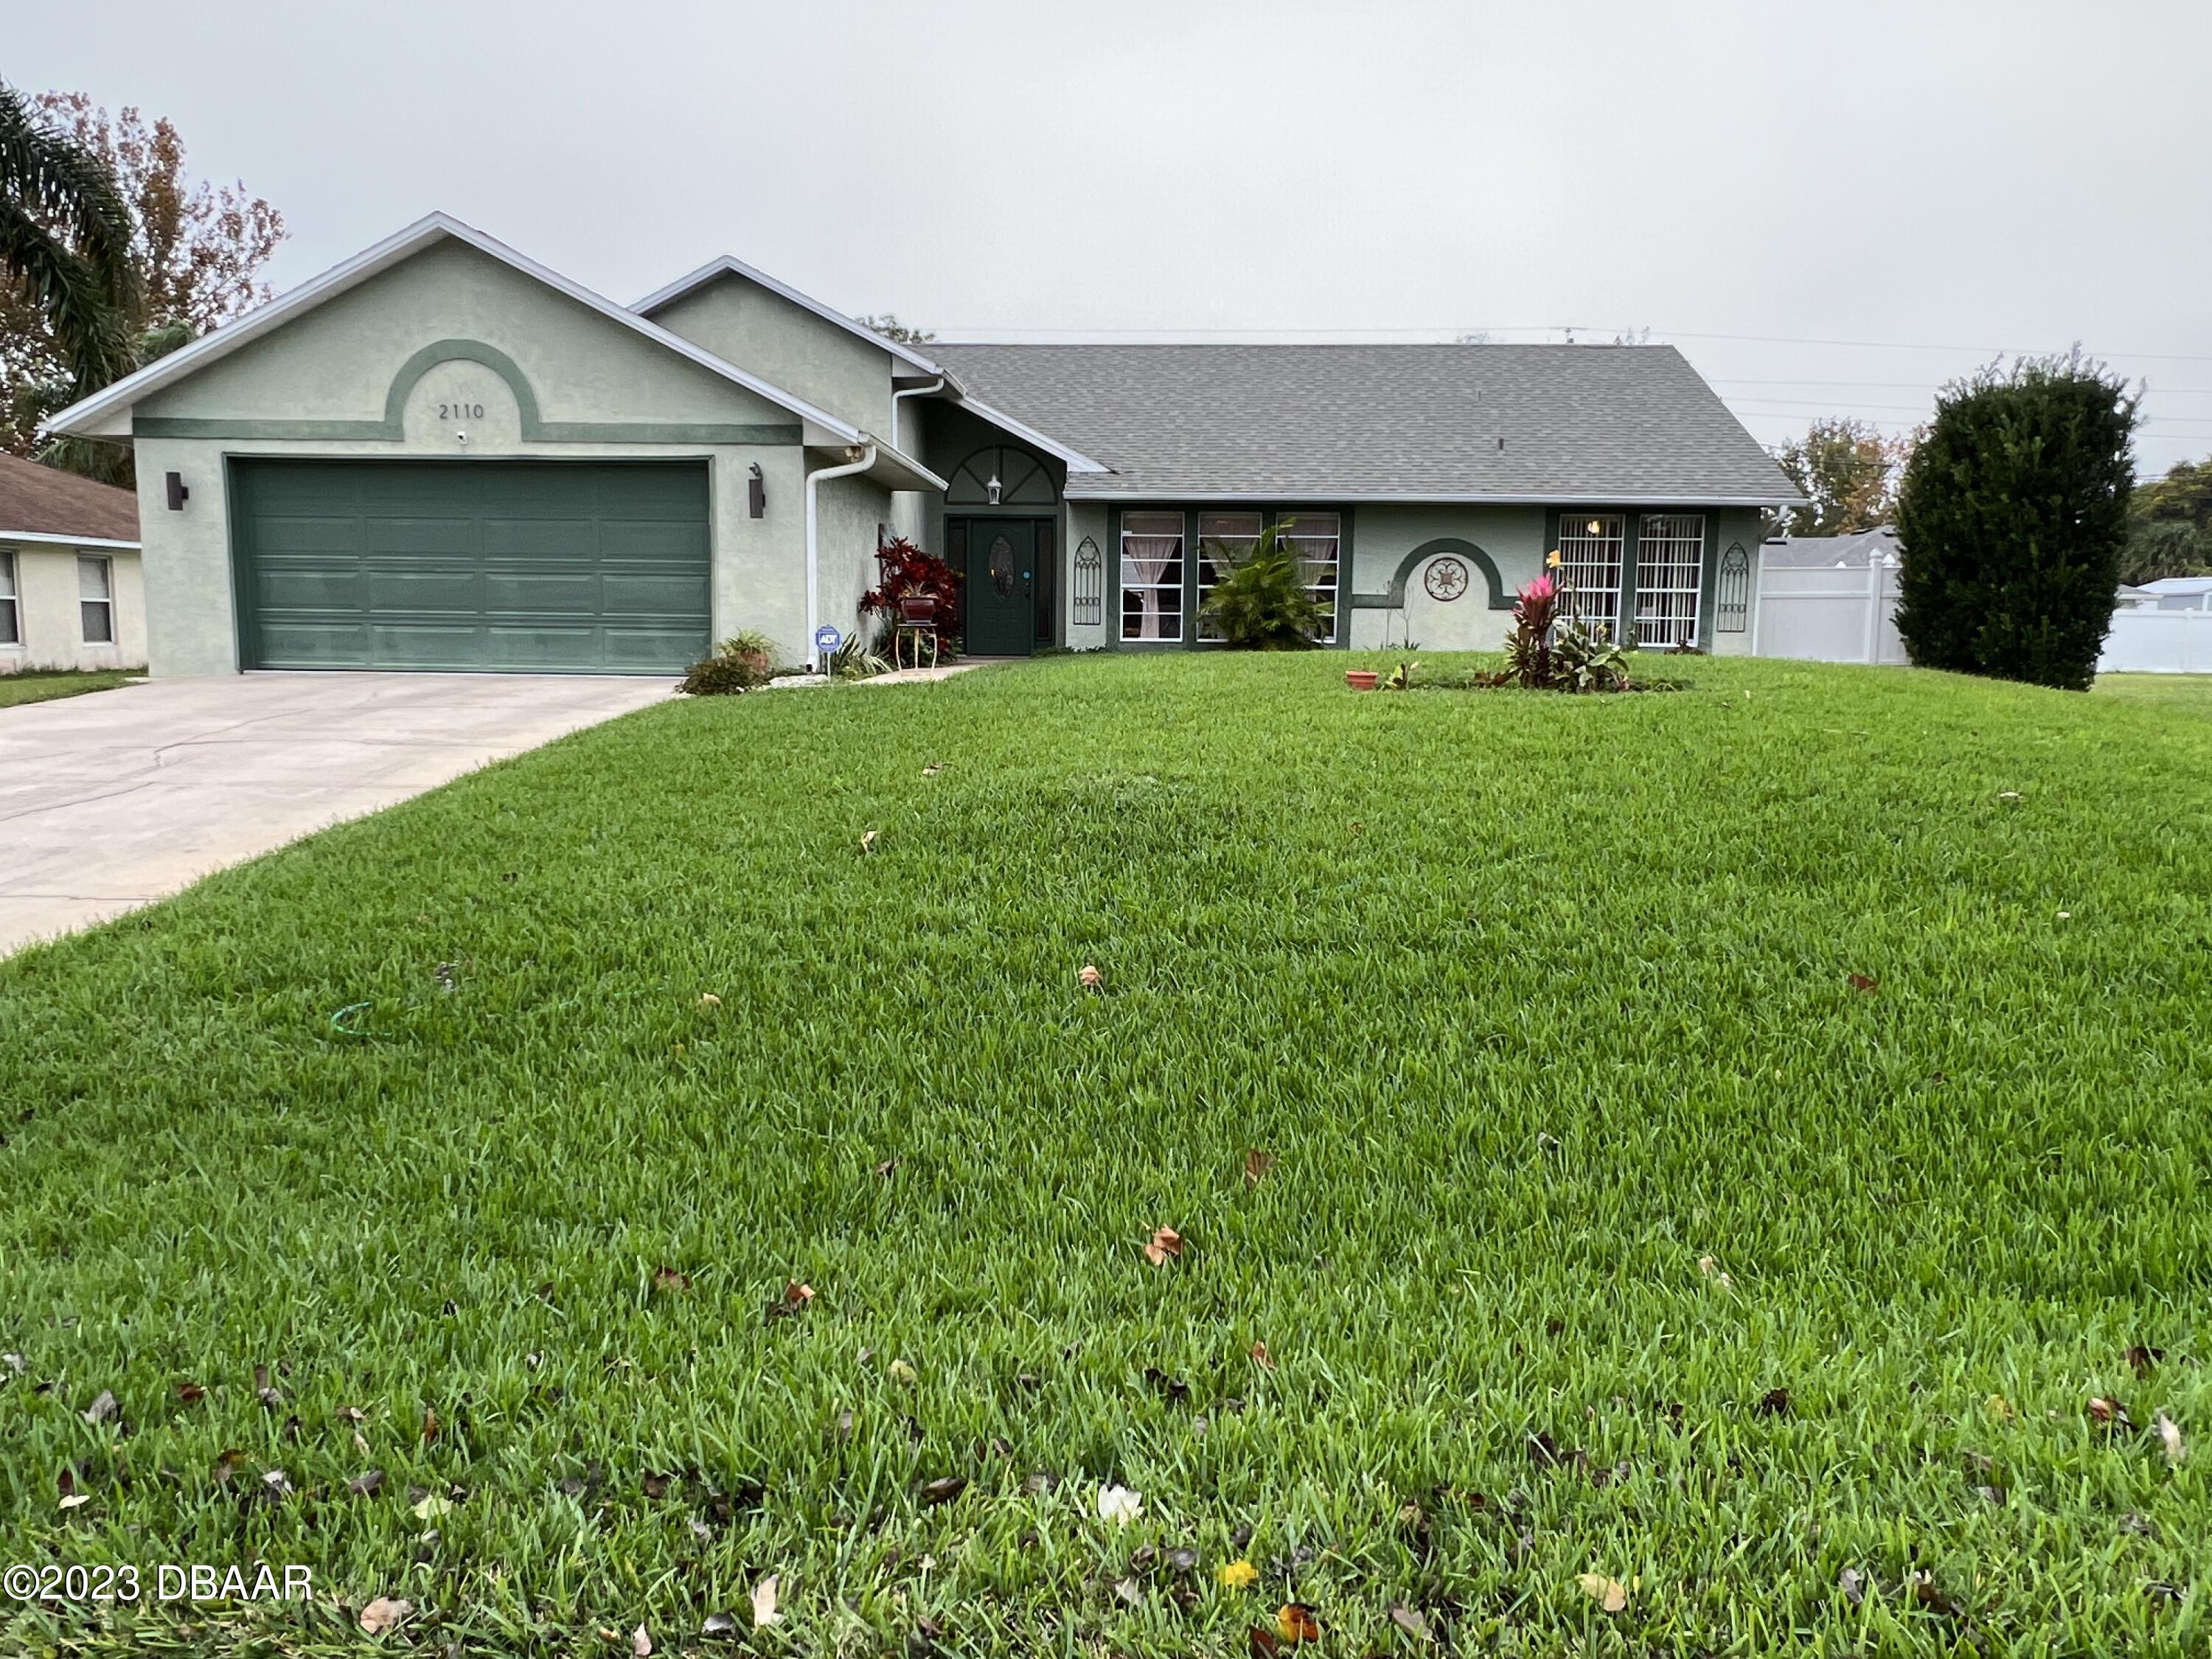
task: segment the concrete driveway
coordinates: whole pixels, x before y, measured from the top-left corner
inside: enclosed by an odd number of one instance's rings
[[[471,675],[259,673],[217,678],[167,680],[0,710],[0,955],[171,894],[206,874],[332,823],[389,806],[478,767],[672,695],[672,678]]]

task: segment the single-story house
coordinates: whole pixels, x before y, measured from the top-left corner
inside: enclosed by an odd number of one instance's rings
[[[0,455],[0,675],[28,670],[120,669],[143,667],[147,659],[145,617],[142,599],[137,498],[130,492],[16,457]]]
[[[670,672],[740,629],[762,629],[799,661],[825,624],[851,633],[882,537],[903,533],[964,571],[965,646],[972,654],[1025,654],[1039,647],[1199,649],[1216,555],[1285,520],[1330,615],[1327,644],[1484,647],[1501,641],[1515,590],[1559,550],[1588,611],[1640,644],[1745,651],[1763,508],[1800,500],[1788,479],[1677,351],[1665,346],[912,346],[890,340],[732,258],[718,258],[627,307],[608,301],[450,217],[436,214],[56,416],[56,430],[135,445],[141,491],[151,665],[155,675],[349,667]]]

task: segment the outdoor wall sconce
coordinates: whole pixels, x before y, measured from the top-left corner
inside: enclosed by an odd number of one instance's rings
[[[750,476],[747,487],[750,517],[757,520],[763,518],[765,512],[765,496],[764,475],[759,464],[754,463],[750,465]]]
[[[168,471],[165,477],[166,499],[168,510],[181,511],[190,492],[178,471]]]
[[[995,474],[986,483],[989,504],[995,506],[1000,504],[1002,491],[1002,484],[1000,480]]]

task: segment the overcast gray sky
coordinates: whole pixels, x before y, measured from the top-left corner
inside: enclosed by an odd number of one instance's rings
[[[580,3],[579,0],[37,5],[0,0],[0,74],[29,92],[64,88],[176,119],[197,169],[270,198],[293,228],[270,276],[290,286],[433,208],[443,208],[620,301],[727,251],[848,312],[889,310],[950,337],[1437,337],[1485,329],[1503,339],[1601,338],[1632,328],[1678,343],[1766,442],[1831,411],[1910,428],[1939,383],[2002,351],[2084,347],[2150,384],[2142,470],[2212,452],[2212,4],[2204,0],[1778,0],[1175,3]]]

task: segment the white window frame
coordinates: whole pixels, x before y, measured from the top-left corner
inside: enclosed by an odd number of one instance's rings
[[[1322,607],[1326,618],[1323,631],[1315,636],[1320,644],[1334,644],[1337,637],[1338,592],[1340,581],[1343,515],[1338,512],[1318,512],[1308,515],[1293,511],[1278,514],[1278,521],[1287,525],[1282,537],[1292,554],[1313,569],[1321,580],[1309,586],[1306,592]],[[1325,532],[1304,527],[1308,520],[1326,520],[1330,526]],[[1325,556],[1315,550],[1326,547]]]
[[[17,556],[13,548],[0,547],[0,650],[18,650],[24,647]]]
[[[1208,631],[1203,619],[1206,604],[1216,583],[1206,579],[1212,562],[1206,550],[1208,541],[1219,541],[1248,556],[1266,529],[1266,514],[1259,511],[1200,512],[1196,575],[1198,600],[1194,637],[1201,643],[1220,642],[1222,635]]]
[[[1627,515],[1619,512],[1578,510],[1560,514],[1558,544],[1560,579],[1573,590],[1562,597],[1561,617],[1602,627],[1609,639],[1619,640],[1621,589],[1627,545]]]
[[[1189,633],[1188,619],[1184,614],[1185,562],[1189,556],[1187,520],[1182,511],[1139,511],[1123,514],[1119,535],[1120,614],[1116,625],[1119,641],[1133,644],[1182,644]],[[1173,579],[1140,580],[1133,571],[1130,547],[1133,539],[1164,540],[1169,538],[1170,523],[1176,550],[1172,558],[1158,562],[1174,569]],[[1175,618],[1174,633],[1131,633],[1127,601],[1132,595],[1153,595],[1152,615],[1163,617],[1167,614],[1166,598],[1171,596]]]
[[[1697,642],[1703,581],[1707,519],[1702,513],[1651,512],[1639,515],[1635,595],[1636,644],[1640,647],[1667,648]]]
[[[87,646],[114,646],[116,642],[113,562],[105,556],[80,553],[77,556],[79,620],[81,641]],[[95,607],[103,614],[104,635],[96,638],[86,625]],[[100,592],[95,595],[86,592],[86,576],[93,568],[99,571]]]

